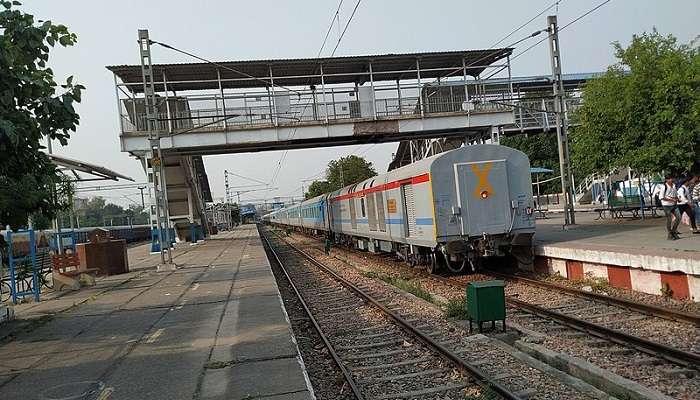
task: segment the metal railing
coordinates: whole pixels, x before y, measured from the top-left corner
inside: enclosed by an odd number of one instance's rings
[[[507,90],[491,91],[481,89],[482,93],[465,96],[465,85],[413,85],[390,85],[370,87],[337,88],[326,88],[324,92],[317,90],[272,93],[271,91],[223,94],[202,94],[171,97],[161,97],[157,115],[159,131],[176,132],[185,130],[214,131],[240,127],[292,125],[317,122],[321,123],[360,119],[393,119],[405,117],[421,117],[443,113],[489,112],[510,110],[511,92]],[[120,106],[121,133],[144,132],[148,129],[142,98],[132,99],[122,99]]]

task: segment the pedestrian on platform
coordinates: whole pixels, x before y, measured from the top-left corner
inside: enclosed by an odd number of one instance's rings
[[[694,207],[694,210],[696,225],[700,224],[700,174],[695,174],[695,186],[691,189],[691,193],[692,203]]]
[[[677,205],[678,201],[677,190],[674,184],[673,177],[670,175],[666,175],[664,184],[659,186],[657,194],[660,201],[666,217],[667,239],[670,240],[675,240],[679,238],[679,235],[677,231],[681,216]]]
[[[693,234],[700,234],[696,224],[694,207],[692,199],[691,187],[696,186],[697,181],[695,175],[685,181],[677,190],[678,200],[678,206],[681,216],[685,214],[688,216],[692,231]]]

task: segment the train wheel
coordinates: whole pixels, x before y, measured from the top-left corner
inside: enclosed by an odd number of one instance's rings
[[[407,255],[406,260],[405,262],[408,267],[413,268],[417,265],[415,258],[411,255]]]
[[[427,264],[426,269],[428,273],[433,274],[437,274],[440,272],[441,268],[441,264],[438,259],[438,257],[435,253],[431,253],[429,257],[429,261]]]

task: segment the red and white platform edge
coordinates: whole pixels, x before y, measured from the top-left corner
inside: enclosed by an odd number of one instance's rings
[[[542,273],[557,274],[568,279],[583,279],[588,276],[606,278],[611,286],[657,295],[661,295],[664,288],[669,288],[674,299],[688,299],[700,303],[700,252],[686,251],[635,249],[613,246],[567,245],[535,245],[535,270]]]

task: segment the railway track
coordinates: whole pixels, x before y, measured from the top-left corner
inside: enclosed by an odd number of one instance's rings
[[[632,329],[624,329],[625,324],[636,324],[654,313],[632,313],[625,307],[611,301],[610,304],[603,304],[595,300],[584,299],[581,301],[562,304],[561,300],[551,301],[544,303],[536,303],[521,300],[509,293],[506,299],[506,304],[521,313],[533,315],[546,319],[590,335],[596,338],[609,341],[613,344],[624,346],[643,352],[666,362],[694,369],[700,368],[700,354],[690,351],[695,346],[689,345],[683,349],[654,341],[628,333]],[[447,277],[436,276],[431,278],[438,280],[454,287],[464,289],[464,280]],[[591,341],[592,345],[604,345]],[[670,314],[670,309],[663,316]],[[635,304],[641,309],[641,305]]]
[[[618,297],[614,297],[592,292],[589,292],[557,284],[529,278],[521,276],[492,271],[488,271],[488,274],[506,280],[525,284],[545,289],[549,289],[568,294],[581,299],[594,301],[601,303],[619,307],[647,315],[666,319],[679,322],[688,322],[700,327],[700,315],[643,303],[636,302]]]
[[[699,366],[697,316],[677,311],[632,302],[601,295],[590,296],[568,288],[559,292],[557,285],[540,285],[540,293],[533,297],[521,287],[538,285],[520,279],[521,289],[512,289],[512,285],[507,286],[507,293],[516,296],[508,298],[509,320],[515,321],[520,325],[546,334],[546,345],[579,357],[650,387],[661,388],[662,392],[683,398],[694,398],[700,394]],[[442,277],[424,274],[414,269],[405,268],[423,280],[437,282],[452,289],[453,294],[457,291],[463,295],[467,277]],[[671,338],[669,345],[647,337],[652,325],[663,327],[655,334],[661,338]]]
[[[502,399],[520,399],[520,397],[489,377],[477,367],[468,363],[459,355],[428,335],[431,326],[422,325],[419,321],[403,318],[384,304],[387,299],[376,298],[364,288],[357,286],[301,250],[268,234],[262,229],[262,236],[274,260],[281,268],[308,315],[311,322],[331,354],[357,399],[442,398],[462,398],[466,395],[476,396],[491,393]]]

